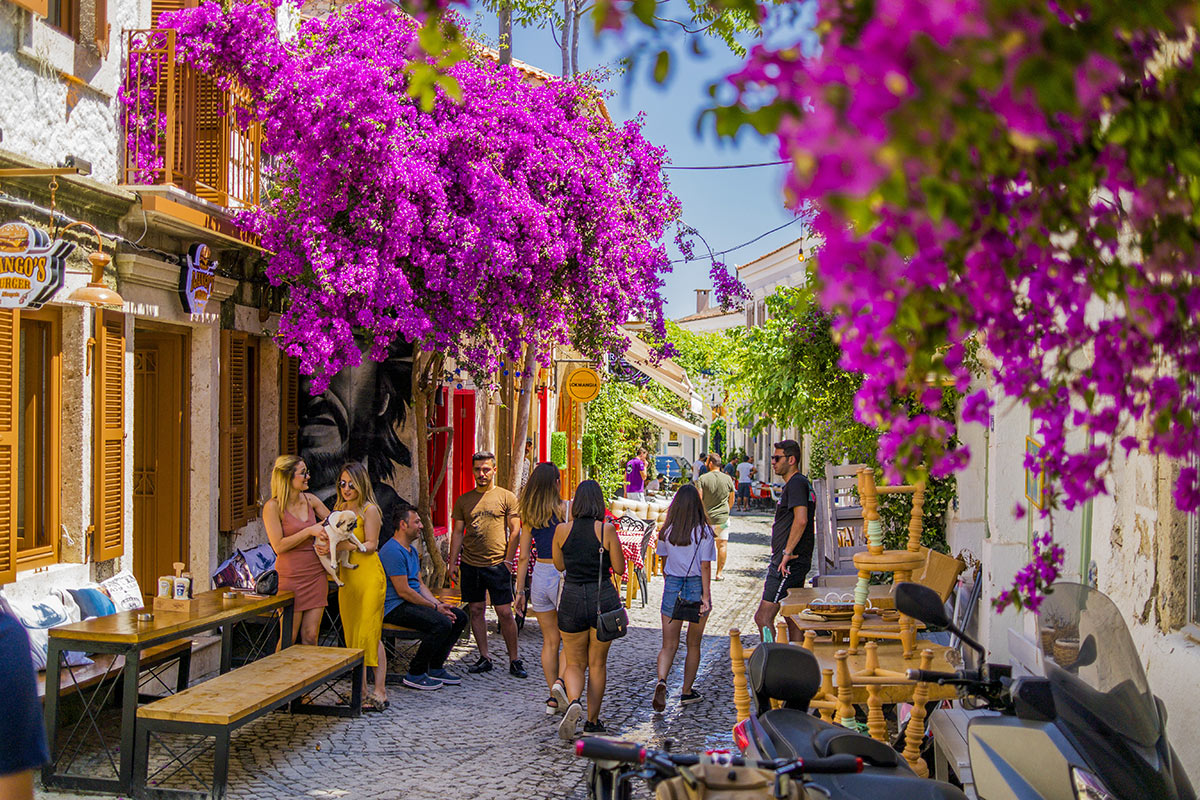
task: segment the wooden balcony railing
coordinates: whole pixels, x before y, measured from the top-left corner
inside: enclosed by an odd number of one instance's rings
[[[237,87],[224,91],[210,78],[176,61],[176,31],[169,29],[127,30],[125,44],[126,72],[123,90],[125,151],[121,182],[130,185],[174,185],[195,195],[228,208],[244,208],[258,206],[263,190],[261,145],[262,131],[246,92]]]

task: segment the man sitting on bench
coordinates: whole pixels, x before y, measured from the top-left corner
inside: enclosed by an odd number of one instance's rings
[[[463,610],[439,601],[423,582],[420,575],[420,558],[413,544],[422,531],[422,523],[416,509],[404,503],[397,503],[392,508],[384,528],[394,530],[396,534],[380,548],[379,555],[388,578],[384,607],[384,622],[420,632],[420,644],[402,681],[406,687],[423,690],[434,690],[446,685],[461,685],[461,678],[445,670],[444,663],[451,649],[467,625],[468,617]]]

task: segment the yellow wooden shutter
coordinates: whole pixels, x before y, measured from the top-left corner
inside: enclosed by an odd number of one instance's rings
[[[44,18],[48,16],[49,8],[49,0],[12,0],[16,5],[26,9],[36,15]]]
[[[249,371],[247,334],[234,331],[221,331],[220,391],[220,485],[219,526],[221,530],[230,531],[238,529],[248,522],[246,497],[249,493],[250,476],[247,469],[248,455],[248,427],[247,380]]]
[[[98,562],[123,555],[124,542],[125,406],[125,316],[119,312],[97,311],[95,356],[94,417],[95,422],[93,488],[93,516],[95,557]]]
[[[95,44],[102,57],[107,58],[109,52],[110,38],[110,25],[108,21],[108,5],[107,0],[94,0],[94,26],[93,33]]]
[[[0,585],[12,582],[16,574],[17,482],[18,412],[19,378],[18,374],[19,342],[19,311],[0,308]]]
[[[281,354],[280,359],[280,385],[279,389],[280,405],[280,436],[279,453],[299,455],[299,447],[299,359]]]

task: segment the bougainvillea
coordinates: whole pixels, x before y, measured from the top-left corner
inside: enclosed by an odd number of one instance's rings
[[[166,34],[160,30],[137,33],[131,43],[125,79],[117,94],[122,110],[126,144],[127,167],[133,171],[124,178],[136,184],[154,184],[165,164],[160,140],[165,133],[166,116],[158,106],[158,88],[161,72],[167,61]]]
[[[407,93],[410,64],[430,58],[422,52],[416,24],[384,0],[364,0],[325,18],[307,19],[292,40],[278,39],[273,8],[252,2],[232,4],[227,11],[214,2],[162,16],[162,24],[177,29],[182,59],[225,82],[236,80],[252,94],[264,122],[264,150],[272,156],[275,183],[267,203],[244,217],[269,252],[268,277],[290,285],[290,304],[279,329],[285,348],[301,358],[301,370],[315,375],[315,390],[345,365],[359,362],[363,340],[371,357],[381,359],[396,336],[487,371],[502,357],[518,358],[523,344],[544,348],[568,340],[589,355],[624,348],[617,326],[637,316],[662,329],[661,273],[669,267],[661,237],[680,210],[661,173],[665,152],[646,143],[637,121],[613,125],[596,100],[577,84],[526,76],[516,69],[472,59],[444,66],[457,88],[438,88],[428,110]]]
[[[996,359],[992,379],[1000,391],[1028,403],[1042,448],[1032,469],[1044,472],[1051,503],[1071,508],[1105,490],[1115,460],[1135,448],[1179,458],[1200,454],[1200,403],[1193,384],[1200,367],[1200,295],[1196,221],[1200,219],[1200,120],[1194,112],[1200,74],[1193,59],[1195,4],[1173,0],[1115,3],[972,0],[837,1],[820,4],[821,53],[804,59],[798,47],[757,46],[742,69],[730,77],[741,99],[718,113],[719,127],[751,123],[778,132],[781,153],[793,162],[786,192],[798,204],[810,200],[820,211],[813,228],[825,241],[818,263],[823,302],[836,311],[845,368],[865,374],[855,410],[860,420],[881,427],[880,458],[893,463],[892,477],[927,463],[936,476],[962,467],[970,454],[952,443],[953,428],[933,413],[942,397],[928,380],[948,379],[967,392],[973,377],[964,360],[964,342],[976,337]],[[1174,491],[1178,507],[1193,511],[1200,502],[1197,471],[1183,468]],[[964,419],[985,424],[992,402],[985,390],[965,399]],[[898,400],[913,393],[925,400],[929,413],[910,415]],[[1014,599],[1031,596],[1019,584]]]
[[[1036,613],[1048,589],[1057,579],[1061,571],[1065,556],[1063,548],[1053,542],[1051,534],[1047,532],[1033,536],[1032,545],[1032,557],[1031,562],[1018,571],[1011,589],[992,601],[998,612],[1005,610],[1010,604],[1026,607]]]

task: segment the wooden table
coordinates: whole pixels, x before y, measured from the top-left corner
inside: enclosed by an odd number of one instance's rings
[[[799,613],[805,609],[810,602],[820,602],[827,594],[853,594],[853,590],[841,590],[825,587],[808,587],[804,588],[792,588],[785,596],[781,605],[781,612],[783,616],[788,617]],[[869,587],[868,599],[871,606],[883,608],[894,608],[894,601],[892,597],[893,585],[887,585],[873,585]]]
[[[141,653],[149,647],[222,627],[221,673],[229,672],[232,660],[233,627],[238,623],[265,614],[279,614],[282,619],[281,646],[291,645],[293,596],[292,592],[280,592],[273,596],[249,596],[242,594],[230,601],[223,598],[224,588],[197,595],[197,607],[191,612],[154,611],[149,608],[123,612],[49,629],[44,709],[47,735],[51,751],[51,763],[43,767],[42,776],[44,786],[128,794],[131,788]],[[113,751],[100,733],[96,718],[102,704],[111,694],[111,689],[101,696],[106,681],[97,682],[91,696],[84,698],[84,718],[76,724],[61,748],[57,747],[61,655],[65,650],[123,655],[121,731],[118,766]],[[93,731],[117,777],[105,778],[56,771],[60,760],[69,749],[76,733],[86,735]],[[153,613],[153,620],[141,622],[136,617],[142,613]],[[83,730],[85,720],[91,725]]]
[[[953,672],[956,668],[949,659],[949,653],[958,653],[954,648],[918,640],[912,658],[904,659],[899,642],[879,643],[877,651],[879,667],[884,670],[902,673],[908,669],[920,667],[920,653],[927,649],[933,651],[932,670]],[[844,645],[827,642],[817,642],[812,649],[822,670],[829,669],[834,671],[835,685],[837,672],[835,655],[838,651],[847,649]],[[881,686],[879,690],[881,700],[884,704],[910,702],[913,691],[913,683],[898,683],[893,685]],[[928,701],[957,698],[957,687],[945,685],[928,684]],[[847,663],[851,673],[859,673],[865,669],[866,655],[865,648],[860,648],[859,654],[848,656]],[[855,685],[852,703],[866,703],[868,691],[866,686]]]
[[[808,619],[796,613],[787,617],[788,623],[789,641],[794,643],[800,641],[796,636],[796,631],[801,637],[805,631],[830,632],[832,641],[844,645],[851,629],[852,618],[819,621]],[[873,631],[889,632],[895,635],[899,632],[899,620],[885,621],[878,616],[867,615],[860,633],[865,639],[870,639]],[[925,630],[924,624],[916,621],[917,631]]]

